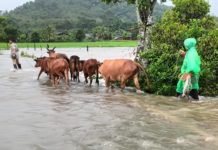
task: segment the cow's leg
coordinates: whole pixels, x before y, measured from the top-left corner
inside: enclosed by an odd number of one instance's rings
[[[115,81],[110,81],[111,83],[111,88],[112,90],[115,86],[114,83],[115,85]]]
[[[98,71],[98,67],[96,70],[96,82],[98,85],[99,87],[99,80]]]
[[[78,82],[80,82],[79,75],[79,71],[77,71],[77,78]]]
[[[89,75],[90,82],[89,86],[91,87],[92,83],[93,80],[92,75]]]
[[[72,74],[72,78],[74,82],[75,80],[75,71],[73,69]]]
[[[39,78],[43,71],[42,67],[40,71],[41,72],[39,72],[37,80],[39,80]]]
[[[56,83],[55,82],[56,86],[57,87],[61,79],[61,76],[57,75],[59,76],[56,76],[55,80],[56,79],[55,81]]]
[[[49,74],[49,79],[52,79],[51,74]]]
[[[120,87],[121,85],[121,90],[123,90],[124,89],[126,85],[125,86],[126,80],[126,78],[125,80],[123,76],[121,79]]]
[[[51,74],[51,77],[52,85],[55,86],[55,78],[53,74]]]
[[[70,69],[71,79],[72,82],[73,74],[72,69]]]
[[[134,78],[134,83],[137,90],[140,90],[140,87],[138,79],[138,74],[136,74],[135,76],[134,74],[133,80]]]
[[[108,89],[110,85],[110,78],[108,77],[103,78],[105,79],[105,85]]]
[[[66,85],[70,84],[68,82],[69,78],[68,73],[68,69],[67,69],[64,71],[65,75],[65,81]]]
[[[60,82],[60,77],[57,77],[56,83],[59,84]]]
[[[88,82],[87,77],[88,79],[88,74],[86,73],[84,73],[85,81],[86,85]]]
[[[78,72],[78,82],[80,82],[79,71]]]
[[[54,78],[54,82],[55,88],[57,86],[58,82],[58,77],[55,76]]]

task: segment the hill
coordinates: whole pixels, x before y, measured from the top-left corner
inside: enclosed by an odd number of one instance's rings
[[[14,10],[9,12],[7,15],[15,21],[18,26],[20,31],[25,32],[32,31],[36,31],[46,27],[50,25],[60,32],[73,29],[82,29],[89,30],[97,26],[108,26],[115,25],[115,28],[123,28],[128,24],[132,24],[136,23],[135,6],[124,3],[114,5],[112,4],[108,5],[103,3],[99,0],[36,0],[33,2],[28,2],[22,6],[18,7]],[[158,4],[155,9],[154,14],[155,18],[160,18],[164,11],[170,7]]]

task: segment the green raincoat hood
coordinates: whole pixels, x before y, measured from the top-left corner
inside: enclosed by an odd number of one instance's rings
[[[189,38],[184,41],[184,45],[187,50],[183,63],[181,70],[182,75],[184,73],[191,73],[198,74],[200,71],[200,65],[201,63],[200,58],[197,52],[196,47],[197,42],[195,38]]]
[[[188,50],[192,48],[195,48],[197,43],[196,39],[194,38],[189,38],[185,40],[184,43],[185,48]]]

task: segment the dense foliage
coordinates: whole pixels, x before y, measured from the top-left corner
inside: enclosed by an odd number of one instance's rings
[[[147,71],[149,75],[149,79],[151,84],[150,91],[157,94],[170,95],[175,95],[175,91],[179,73],[182,64],[183,58],[179,56],[179,49],[183,49],[183,41],[189,37],[193,37],[197,39],[198,43],[198,52],[201,57],[201,61],[202,63],[201,68],[202,70],[200,76],[200,91],[201,95],[205,95],[212,96],[218,95],[218,35],[218,27],[215,18],[208,15],[209,9],[208,3],[204,0],[196,0],[193,4],[193,0],[173,0],[175,7],[171,10],[165,13],[162,19],[156,24],[154,26],[152,30],[152,35],[151,39],[152,43],[152,48],[147,50],[140,55],[148,60],[149,64]],[[148,90],[147,85],[143,88]]]

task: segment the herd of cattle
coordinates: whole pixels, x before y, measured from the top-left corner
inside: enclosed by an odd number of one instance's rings
[[[43,71],[44,72],[49,76],[52,82],[53,86],[55,86],[59,84],[60,79],[64,79],[67,86],[69,83],[69,71],[70,73],[71,81],[74,80],[72,81],[80,82],[79,75],[80,72],[84,72],[85,82],[88,83],[88,76],[90,81],[89,84],[91,86],[94,74],[96,77],[96,82],[99,86],[99,73],[104,77],[106,87],[109,87],[112,82],[118,81],[120,82],[121,90],[125,88],[126,81],[130,80],[128,79],[133,79],[137,90],[140,90],[140,88],[138,80],[138,74],[140,70],[143,70],[143,67],[139,64],[129,59],[107,59],[102,62],[97,61],[96,59],[80,60],[79,56],[74,55],[69,58],[64,54],[55,52],[55,46],[53,49],[49,49],[49,45],[47,48],[47,52],[49,55],[49,57],[42,57],[35,59],[36,65],[35,63],[35,67],[40,67],[41,69],[38,75],[38,80]]]

